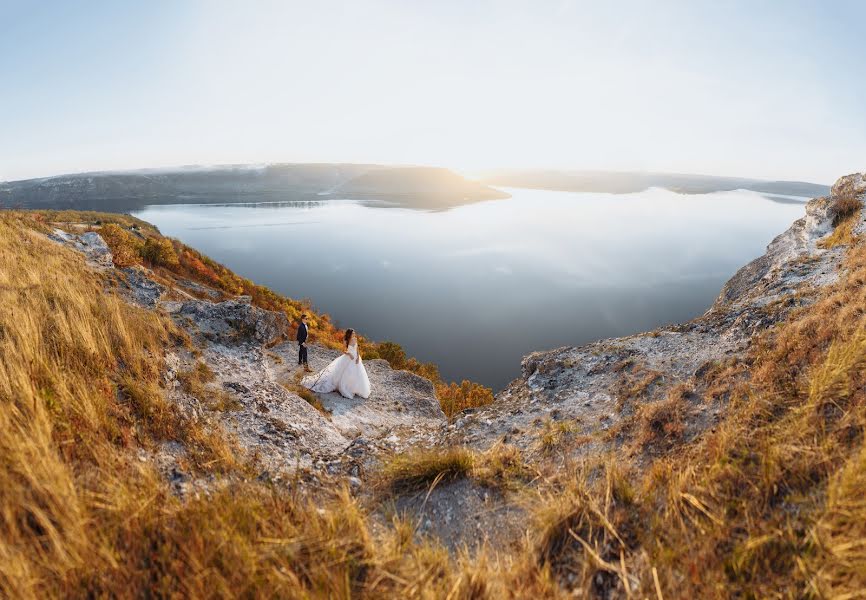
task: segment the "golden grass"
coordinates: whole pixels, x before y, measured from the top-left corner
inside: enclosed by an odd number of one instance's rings
[[[853,229],[858,221],[857,215],[852,213],[845,217],[842,220],[827,237],[818,242],[818,246],[822,248],[829,249],[841,245],[848,245],[852,243],[853,239]]]
[[[863,451],[863,433],[866,428],[866,316],[866,250],[859,244],[849,251],[846,277],[813,306],[794,313],[787,323],[768,333],[753,348],[750,386],[732,397],[727,420],[696,445],[657,463],[644,482],[639,504],[650,526],[641,534],[666,596],[694,597],[718,595],[839,597],[863,585],[855,573],[866,573],[866,552],[857,540],[858,530],[852,523],[866,520],[863,503],[853,499],[866,494],[865,482],[854,474]],[[640,574],[645,589],[654,584],[646,568]]]
[[[339,508],[320,513],[320,506],[251,482],[231,445],[215,430],[187,421],[166,401],[158,383],[164,349],[182,341],[169,322],[151,312],[132,307],[104,289],[105,282],[86,268],[80,256],[51,242],[32,230],[32,217],[0,213],[0,295],[4,309],[0,315],[0,456],[0,598],[169,596],[204,597],[269,594],[291,597],[313,593],[321,597],[349,597],[354,586],[361,585],[370,544],[359,510],[349,498],[339,495],[328,502]],[[173,495],[151,464],[137,461],[134,448],[155,448],[162,439],[183,441],[197,471],[234,473],[209,496],[183,502]]]
[[[532,514],[534,535],[524,560],[549,570],[554,580],[565,586],[574,596],[607,597],[612,594],[627,597],[635,582],[623,559],[636,546],[633,531],[640,527],[634,509],[635,493],[625,473],[612,460],[605,463],[586,463],[546,490],[540,492]]]
[[[538,477],[537,471],[528,464],[522,452],[516,447],[499,442],[476,456],[471,474],[474,479],[483,485],[504,490],[514,490],[519,489],[532,480]]]
[[[568,450],[591,441],[591,437],[578,435],[579,427],[577,423],[571,420],[558,420],[548,419],[543,423],[542,430],[536,445],[538,450],[544,455],[550,455],[558,451]]]
[[[648,368],[644,365],[635,363],[630,358],[615,365],[614,371],[620,373],[618,382],[614,389],[617,408],[620,412],[635,402],[645,400],[650,394],[655,384],[663,381],[664,377],[662,373],[656,370]]]
[[[256,482],[230,444],[218,431],[188,422],[160,400],[159,373],[164,350],[183,341],[172,325],[155,314],[130,307],[105,290],[103,280],[86,270],[80,257],[34,234],[32,217],[5,212],[0,217],[0,402],[0,596],[17,598],[165,596],[200,597],[532,598],[587,597],[681,598],[768,597],[858,598],[866,587],[866,448],[866,248],[853,238],[841,282],[760,338],[744,360],[712,371],[711,396],[728,400],[725,418],[711,431],[685,445],[675,434],[686,418],[683,394],[660,401],[675,404],[662,415],[637,412],[635,432],[659,452],[633,468],[624,453],[570,466],[541,478],[511,446],[480,453],[460,448],[399,457],[382,472],[382,490],[418,490],[450,478],[473,477],[486,486],[498,481],[531,481],[529,532],[518,550],[485,547],[451,556],[436,543],[414,541],[410,527],[397,521],[374,537],[363,510],[344,490],[308,500],[291,491]],[[182,500],[173,495],[151,465],[134,459],[136,448],[154,449],[166,438],[185,442],[195,472],[214,473],[219,483],[210,494]]]
[[[684,421],[688,410],[688,398],[692,391],[688,384],[680,383],[673,387],[663,400],[642,405],[637,412],[638,431],[637,443],[644,446],[655,445],[660,445],[668,447],[680,441],[685,429]]]
[[[826,248],[832,248],[841,245],[850,245],[853,241],[853,228],[859,221],[860,213],[863,205],[861,200],[852,194],[845,194],[835,199],[831,208],[833,216],[833,230],[829,236],[819,242],[819,247]]]
[[[516,490],[538,474],[529,466],[520,450],[515,447],[500,442],[483,452],[478,452],[462,446],[433,449],[419,449],[395,455],[384,464],[377,475],[376,487],[382,492],[394,494],[406,494],[425,490],[440,484],[464,478],[470,478],[481,485],[502,490]]]
[[[435,449],[425,449],[396,455],[383,466],[380,475],[379,487],[395,494],[405,494],[425,489],[435,482],[448,481],[468,476],[472,471],[475,461],[474,452],[462,447]]]

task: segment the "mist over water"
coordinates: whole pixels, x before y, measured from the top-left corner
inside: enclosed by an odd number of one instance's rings
[[[711,305],[724,282],[740,267],[761,254],[768,243],[804,213],[803,204],[794,197],[782,202],[746,190],[687,196],[659,189],[623,195],[508,189],[513,198],[466,205],[442,212],[427,212],[345,200],[211,205],[169,205],[148,207],[135,215],[158,226],[164,235],[176,237],[246,277],[295,298],[310,298],[316,308],[329,313],[341,327],[354,327],[372,339],[398,341],[411,356],[438,364],[445,380],[473,379],[499,390],[519,374],[520,358],[530,352],[628,334],[699,316]]]

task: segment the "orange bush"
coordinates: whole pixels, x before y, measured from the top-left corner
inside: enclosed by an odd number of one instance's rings
[[[121,267],[131,266],[140,262],[140,253],[143,243],[132,234],[120,226],[114,223],[109,223],[102,226],[100,230],[100,234],[112,252],[114,264]]]
[[[452,417],[464,409],[485,406],[493,402],[494,398],[491,389],[480,384],[463,379],[460,385],[453,382],[447,385],[443,383],[437,384],[437,393],[441,407],[448,417]]]

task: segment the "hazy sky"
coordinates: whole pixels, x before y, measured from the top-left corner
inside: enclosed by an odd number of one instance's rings
[[[174,165],[255,162],[338,161],[444,165],[468,173],[499,167],[660,170],[832,182],[839,174],[866,169],[866,1],[644,1],[375,0],[282,2],[194,0],[52,1],[0,0],[0,180],[88,170]]]

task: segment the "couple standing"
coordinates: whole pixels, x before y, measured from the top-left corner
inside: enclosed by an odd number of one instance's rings
[[[309,375],[302,380],[301,384],[314,392],[325,393],[337,391],[346,398],[351,399],[356,395],[366,399],[371,394],[371,385],[359,351],[357,337],[353,329],[348,329],[344,336],[345,350],[316,376]],[[297,340],[299,344],[298,364],[303,365],[305,373],[313,373],[308,364],[308,353],[306,343],[308,336],[308,326],[306,322],[306,315],[302,315],[297,332]]]

